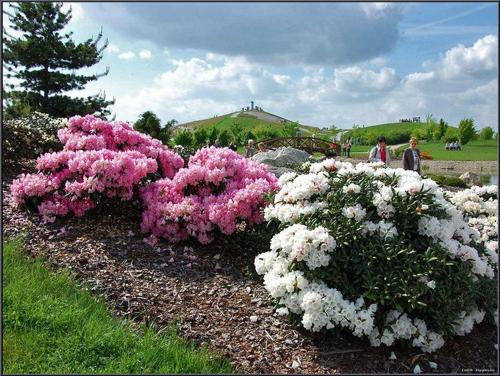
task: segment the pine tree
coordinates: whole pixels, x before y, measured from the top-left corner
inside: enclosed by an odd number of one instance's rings
[[[65,13],[61,9],[63,3],[39,2],[24,2],[10,5],[14,12],[4,11],[8,16],[13,28],[19,36],[9,35],[4,29],[4,39],[3,62],[7,72],[6,77],[19,79],[19,88],[13,84],[9,85],[12,91],[5,91],[8,118],[19,116],[20,109],[28,108],[32,111],[40,111],[56,117],[66,117],[77,115],[93,114],[104,117],[111,113],[105,108],[115,101],[107,101],[105,94],[100,93],[86,98],[74,98],[63,94],[64,92],[83,89],[86,84],[108,74],[109,68],[101,74],[87,75],[79,75],[75,71],[82,68],[93,66],[101,60],[103,51],[107,46],[107,39],[101,47],[97,47],[102,38],[102,30],[96,37],[77,44],[71,39],[73,32],[62,31],[72,18],[71,10]]]

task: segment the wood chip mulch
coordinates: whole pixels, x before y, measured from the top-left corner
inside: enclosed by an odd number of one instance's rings
[[[5,175],[2,182],[3,200],[2,220],[4,240],[25,232],[27,251],[33,256],[41,256],[57,269],[69,269],[97,295],[102,295],[110,308],[116,315],[130,318],[139,323],[145,322],[161,330],[175,325],[184,339],[193,340],[199,345],[206,344],[218,355],[227,357],[237,373],[294,373],[307,374],[356,373],[412,373],[417,363],[423,372],[452,373],[497,373],[497,328],[486,324],[478,325],[469,335],[447,340],[443,348],[432,354],[425,354],[414,348],[372,348],[368,343],[347,333],[326,333],[312,334],[274,314],[273,304],[263,286],[261,277],[256,275],[253,264],[254,256],[268,249],[268,241],[252,234],[217,240],[206,247],[192,243],[173,245],[162,243],[152,248],[143,242],[143,235],[139,233],[140,209],[131,204],[112,214],[95,213],[81,219],[71,218],[62,219],[53,224],[43,224],[38,216],[14,209],[7,194],[11,176]],[[392,350],[396,354],[397,360],[388,360]],[[430,369],[429,361],[437,363],[437,369]]]

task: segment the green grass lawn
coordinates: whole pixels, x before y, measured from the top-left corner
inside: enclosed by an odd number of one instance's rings
[[[440,142],[422,143],[418,146],[421,152],[427,151],[434,160],[450,160],[471,161],[488,160],[492,161],[498,159],[498,141],[494,140],[485,141],[477,140],[462,146],[462,151],[453,151],[445,150],[445,144]]]
[[[494,140],[485,141],[477,140],[469,143],[462,147],[462,151],[449,151],[445,150],[445,143],[437,142],[421,142],[418,146],[421,152],[426,151],[429,153],[434,160],[448,160],[471,161],[481,161],[479,160],[493,161],[498,159],[498,141]],[[356,156],[366,156],[367,158],[370,149],[374,146],[362,145],[353,145],[351,149],[351,155]]]
[[[3,242],[3,374],[89,374],[106,373],[139,374],[164,373],[231,373],[231,368],[228,362],[212,356],[206,348],[196,349],[193,344],[183,341],[171,330],[158,335],[152,328],[142,327],[138,331],[131,328],[130,323],[113,317],[107,309],[103,301],[97,300],[88,292],[78,286],[67,272],[53,273],[39,260],[33,260],[24,255],[22,239]]]

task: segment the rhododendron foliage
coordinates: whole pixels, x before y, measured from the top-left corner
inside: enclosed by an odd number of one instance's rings
[[[67,128],[59,130],[58,135],[65,148],[61,152],[44,154],[37,159],[37,168],[39,172],[35,174],[24,174],[12,182],[11,194],[15,204],[36,208],[46,221],[53,221],[56,216],[64,216],[70,212],[79,217],[84,215],[86,211],[95,207],[102,199],[116,197],[122,200],[131,200],[139,183],[160,170],[163,177],[172,177],[183,164],[182,158],[165,147],[159,141],[135,131],[126,123],[120,122],[110,123],[90,115],[83,117],[77,116],[69,119]]]
[[[261,210],[264,205],[264,195],[277,188],[277,178],[270,173],[265,165],[244,158],[227,148],[211,148],[202,148],[190,158],[187,168],[180,169],[173,179],[164,179],[153,183],[142,189],[141,196],[146,207],[141,227],[144,232],[151,232],[150,241],[154,243],[160,237],[173,242],[193,237],[202,243],[211,242],[215,230],[227,235],[234,233],[237,229],[259,223],[264,219]]]
[[[427,352],[435,351],[444,344],[446,336],[467,334],[486,317],[496,321],[496,291],[498,267],[498,243],[491,239],[497,236],[497,188],[477,188],[455,193],[446,193],[432,180],[423,178],[413,171],[383,168],[381,164],[357,164],[327,160],[309,166],[306,174],[285,173],[279,179],[280,188],[265,211],[265,219],[278,222],[282,231],[272,238],[270,251],[257,256],[255,260],[256,271],[264,276],[264,285],[278,305],[277,313],[298,316],[306,329],[313,331],[338,327],[350,330],[355,336],[367,336],[373,346],[391,345],[397,341],[404,341]]]

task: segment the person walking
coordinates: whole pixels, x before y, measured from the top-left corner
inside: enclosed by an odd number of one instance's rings
[[[351,139],[349,138],[346,143],[346,154],[347,158],[350,158],[350,152],[352,145]]]
[[[403,168],[406,170],[410,170],[415,171],[419,174],[421,174],[421,157],[419,149],[417,147],[417,138],[413,136],[410,140],[410,147],[405,150],[402,160],[403,164]]]
[[[373,147],[370,152],[369,155],[369,162],[382,162],[387,166],[389,165],[390,161],[390,152],[386,144],[386,140],[384,136],[382,136],[378,138],[378,142],[377,146]]]

